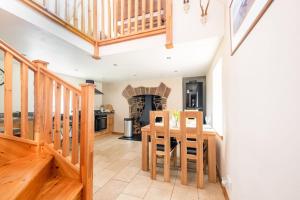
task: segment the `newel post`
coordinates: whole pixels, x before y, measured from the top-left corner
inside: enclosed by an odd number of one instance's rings
[[[93,200],[93,159],[94,137],[94,94],[95,86],[92,84],[82,84],[81,87],[82,96],[81,103],[81,121],[80,126],[81,130],[80,141],[80,174],[83,186],[82,199],[85,200]]]
[[[172,12],[173,8],[173,4],[172,1],[174,0],[166,0],[166,45],[165,45],[167,49],[173,48],[173,16]]]
[[[34,75],[34,121],[35,119],[34,126],[34,140],[38,142],[39,144],[43,143],[43,138],[44,140],[43,133],[43,121],[44,117],[43,112],[45,108],[44,108],[43,104],[44,98],[44,93],[47,91],[44,91],[44,84],[45,80],[44,76],[41,72],[42,68],[46,69],[48,64],[47,62],[39,60],[35,60],[31,62],[33,62],[37,68],[37,70]]]

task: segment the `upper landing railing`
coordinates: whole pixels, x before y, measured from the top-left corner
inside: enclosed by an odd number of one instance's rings
[[[51,19],[92,44],[95,48],[94,57],[99,57],[99,47],[101,46],[130,40],[154,35],[161,34],[166,34],[166,48],[173,48],[172,39],[173,41],[172,30],[172,0],[20,0]]]

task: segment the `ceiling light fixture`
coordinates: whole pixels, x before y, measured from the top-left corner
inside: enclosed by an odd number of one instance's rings
[[[79,70],[78,69],[74,69],[74,71],[78,72]]]
[[[170,60],[172,57],[171,56],[167,56],[166,59]]]
[[[117,64],[113,64],[114,67],[117,67],[119,65]]]
[[[178,71],[179,70],[174,70],[174,73],[177,73]]]

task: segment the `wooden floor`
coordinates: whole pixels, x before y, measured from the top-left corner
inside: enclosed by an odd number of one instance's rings
[[[163,172],[161,166],[158,170],[157,180],[153,182],[150,178],[150,173],[148,172],[141,171],[141,142],[127,141],[117,139],[121,136],[109,135],[104,137],[95,139],[94,172],[94,200],[139,200],[143,199],[152,200],[225,200],[219,183],[216,184],[208,183],[206,175],[205,189],[196,189],[196,179],[194,167],[191,166],[192,173],[189,173],[189,186],[183,186],[180,182],[180,174],[177,166],[172,168],[171,175],[171,183],[167,183],[163,182]]]

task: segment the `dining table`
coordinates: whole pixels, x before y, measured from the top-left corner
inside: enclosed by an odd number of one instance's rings
[[[216,155],[216,144],[217,134],[216,130],[215,130],[208,125],[203,125],[203,139],[208,141],[208,178],[209,182],[211,182],[215,183],[217,180],[217,176]],[[143,171],[149,171],[149,150],[150,144],[149,146],[151,136],[150,127],[150,125],[147,125],[141,128],[142,136],[142,166],[141,166]],[[178,141],[182,140],[181,139],[181,133],[180,128],[176,127],[170,127],[170,137],[174,137]]]

